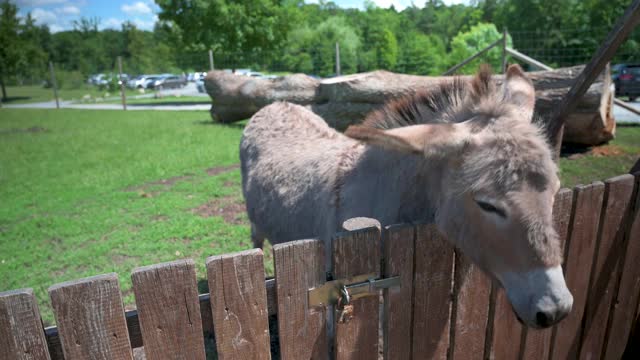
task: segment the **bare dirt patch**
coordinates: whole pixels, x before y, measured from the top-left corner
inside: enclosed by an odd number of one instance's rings
[[[195,214],[206,218],[215,216],[219,216],[223,218],[225,222],[236,225],[247,225],[246,219],[242,217],[246,210],[245,202],[238,202],[233,196],[226,196],[228,197],[217,198],[210,201],[191,210]]]
[[[234,165],[225,166],[213,167],[205,170],[206,173],[210,176],[214,176],[240,168],[240,164],[232,164]]]
[[[574,149],[568,150],[567,157],[568,159],[573,160],[579,159],[589,155],[596,157],[608,157],[619,156],[625,154],[625,150],[620,147],[615,145],[603,145],[589,148]]]

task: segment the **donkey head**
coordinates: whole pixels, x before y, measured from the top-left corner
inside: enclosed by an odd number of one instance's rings
[[[436,194],[436,224],[449,240],[503,286],[519,319],[533,327],[548,327],[562,319],[571,310],[573,299],[565,283],[561,266],[562,252],[552,221],[553,202],[560,183],[550,149],[540,128],[532,122],[535,94],[532,84],[518,65],[509,67],[501,87],[494,83],[486,67],[469,83],[460,79],[441,85],[438,90],[393,102],[368,117],[362,125],[350,127],[346,133],[350,137],[394,151],[424,157],[426,163],[440,165],[432,168],[443,170],[433,176],[439,176],[441,185]]]

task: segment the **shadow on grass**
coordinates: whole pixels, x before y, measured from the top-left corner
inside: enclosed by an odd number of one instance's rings
[[[30,100],[33,97],[27,96],[14,96],[16,97],[12,97],[2,98],[2,103],[4,104],[8,104],[13,102],[20,101]]]
[[[126,104],[131,107],[140,106],[155,106],[159,107],[164,106],[180,106],[201,105],[209,105],[212,103],[209,101],[185,102],[176,101],[164,102],[155,102],[151,101],[147,102],[139,102],[134,102]]]
[[[230,123],[224,123],[214,122],[213,120],[209,119],[204,119],[206,120],[202,120],[194,121],[193,124],[198,125],[215,126],[232,128],[243,129],[246,125],[245,121]]]

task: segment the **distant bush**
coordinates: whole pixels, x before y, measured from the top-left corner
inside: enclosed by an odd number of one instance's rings
[[[74,71],[56,70],[55,76],[58,89],[77,89],[82,88],[85,84],[85,77],[82,73],[78,71]],[[44,83],[44,88],[51,88],[52,86],[50,79],[46,79]]]

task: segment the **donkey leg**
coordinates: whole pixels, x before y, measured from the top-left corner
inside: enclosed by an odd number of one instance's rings
[[[251,223],[251,237],[253,245],[254,248],[258,248],[262,249],[264,243],[265,237],[263,233],[259,231],[255,224]]]

